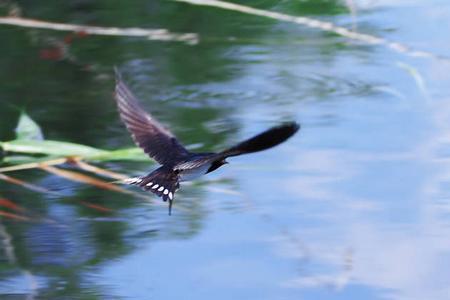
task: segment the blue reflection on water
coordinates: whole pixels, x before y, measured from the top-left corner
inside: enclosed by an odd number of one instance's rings
[[[165,207],[132,202],[119,208],[121,219],[108,219],[103,227],[88,218],[79,219],[74,211],[81,209],[75,205],[51,206],[49,214],[56,217],[66,216],[67,227],[57,228],[47,224],[33,226],[25,235],[39,288],[48,287],[53,265],[76,269],[82,286],[91,283],[98,289],[94,294],[134,299],[214,298],[223,299],[448,299],[449,271],[449,168],[448,163],[450,118],[449,63],[415,59],[378,47],[360,47],[340,38],[306,30],[308,39],[298,40],[302,33],[293,24],[262,24],[273,29],[263,35],[231,43],[227,50],[215,54],[230,63],[222,66],[211,65],[214,71],[189,76],[177,64],[195,64],[196,59],[186,56],[186,62],[172,63],[165,55],[179,45],[161,49],[151,48],[147,59],[131,41],[121,66],[144,103],[166,122],[174,124],[174,129],[190,146],[219,149],[285,120],[298,120],[303,124],[301,132],[288,142],[270,151],[232,159],[232,163],[207,177],[211,182],[184,186],[176,202],[189,210],[167,217]],[[359,29],[444,55],[450,50],[445,28],[449,27],[450,6],[444,1],[415,1],[411,4],[400,2],[381,3],[377,6],[367,6],[358,13]],[[112,107],[104,116],[117,123],[106,131],[114,136],[104,138],[105,128],[89,129],[89,136],[100,136],[95,141],[109,146],[131,143]],[[26,275],[16,273],[1,284],[1,293],[27,293]],[[86,192],[83,196],[99,199],[120,200],[98,192]],[[412,69],[418,72],[431,101],[426,100]],[[150,165],[130,165],[129,173],[144,172]],[[64,184],[51,176],[41,181],[48,186]],[[206,39],[200,47],[217,47],[217,41]],[[68,129],[74,138],[84,139],[84,133]],[[110,236],[112,226],[121,233],[119,240]],[[335,22],[348,21],[347,15],[333,17]],[[74,187],[67,185],[66,196],[73,196]],[[399,66],[399,62],[410,67],[409,71]]]

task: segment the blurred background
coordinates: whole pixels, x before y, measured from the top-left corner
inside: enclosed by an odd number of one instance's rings
[[[83,144],[107,150],[135,146],[119,119],[112,96],[114,84],[113,65],[121,70],[123,77],[148,110],[169,127],[193,151],[216,151],[283,121],[297,120],[303,129],[289,141],[272,150],[232,159],[231,164],[191,185],[184,185],[175,199],[180,208],[168,217],[166,205],[151,204],[135,194],[156,198],[131,187],[132,195],[96,188],[36,169],[9,173],[19,179],[59,193],[33,191],[0,180],[0,196],[40,218],[24,220],[6,215],[0,216],[0,299],[391,299],[450,299],[450,71],[449,54],[450,2],[443,0],[262,0],[232,1],[252,7],[324,21],[434,54],[418,58],[382,45],[373,45],[315,28],[222,9],[164,0],[113,1],[109,0],[37,1],[2,1],[0,7],[1,16],[13,15],[52,22],[111,27],[163,28],[175,33],[197,34],[198,42],[148,40],[144,37],[106,36],[0,25],[0,141],[13,140],[21,109],[39,124],[46,139]],[[95,164],[100,167],[132,176],[151,171],[155,166],[152,161],[133,162],[120,160]]]

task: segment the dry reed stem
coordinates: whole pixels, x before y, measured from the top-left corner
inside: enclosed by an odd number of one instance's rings
[[[67,179],[95,186],[99,188],[105,189],[121,193],[132,195],[135,197],[142,199],[153,204],[164,206],[166,204],[160,201],[155,201],[147,196],[123,189],[109,182],[106,182],[89,176],[72,171],[60,169],[52,166],[40,165],[39,168],[48,172]],[[182,207],[173,205],[173,208],[183,211],[189,211]]]
[[[67,162],[67,158],[61,158],[59,159],[51,160],[43,162],[23,164],[0,168],[0,173],[2,173],[14,171],[29,169],[39,168],[42,164],[49,165],[57,165],[62,164]],[[74,159],[76,158],[72,158],[70,159]]]
[[[336,25],[330,22],[322,21],[308,17],[294,16],[282,13],[253,8],[248,6],[217,0],[172,0],[174,1],[187,3],[195,5],[208,6],[254,15],[298,24],[328,32],[331,32],[344,37],[371,45],[380,45],[399,53],[414,57],[420,57],[438,59],[450,62],[450,57],[442,56],[429,52],[416,50],[401,43],[390,41],[386,39],[369,34],[359,33]]]
[[[70,180],[79,182],[95,186],[100,188],[109,190],[122,193],[130,194],[130,192],[112,184],[95,178],[90,176],[79,173],[72,171],[60,169],[52,166],[44,165],[40,165],[39,168],[43,170],[56,175]]]
[[[68,160],[68,163],[71,163],[83,170],[110,178],[112,178],[118,180],[123,180],[128,178],[130,176],[127,176],[123,174],[118,173],[103,169],[92,165],[85,162],[80,158],[74,158],[76,159],[72,159]]]
[[[38,20],[15,17],[0,17],[0,24],[15,26],[62,31],[81,32],[92,35],[120,36],[135,37],[144,37],[150,40],[161,41],[171,41],[184,42],[193,45],[198,43],[198,35],[193,33],[173,33],[165,29],[128,28],[108,27],[92,26],[72,24],[49,22]]]
[[[157,205],[163,206],[166,204],[159,201],[155,201],[147,196],[131,191],[123,189],[113,184],[114,183],[123,183],[124,179],[129,178],[126,175],[110,171],[94,166],[82,161],[82,158],[78,157],[69,157],[42,162],[25,164],[10,167],[0,168],[0,179],[23,187],[35,191],[42,193],[60,195],[58,192],[53,191],[28,183],[16,178],[11,177],[1,173],[2,172],[7,172],[30,169],[34,169],[38,168],[58,176],[71,180],[95,186],[99,188],[110,190],[131,195]],[[107,182],[82,174],[72,171],[60,169],[52,166],[63,164],[65,163],[70,163],[75,165],[81,169],[90,172],[100,175],[112,178],[119,180],[115,182]],[[103,211],[109,211],[109,209],[95,204],[81,201],[81,204],[95,209],[98,208]],[[190,210],[174,204],[173,209],[187,212]]]

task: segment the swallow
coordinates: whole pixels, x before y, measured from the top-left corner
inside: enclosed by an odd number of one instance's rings
[[[292,136],[301,128],[297,122],[288,122],[269,129],[255,136],[229,148],[217,153],[194,153],[187,150],[174,135],[141,107],[140,103],[124,82],[119,72],[116,69],[116,82],[114,96],[121,119],[130,133],[137,146],[141,147],[148,156],[157,162],[162,166],[147,175],[125,179],[124,183],[141,187],[144,191],[149,191],[160,197],[165,201],[169,201],[169,216],[171,212],[175,193],[180,187],[180,182],[193,180],[203,175],[213,172],[227,163],[227,158],[269,149],[285,141]]]

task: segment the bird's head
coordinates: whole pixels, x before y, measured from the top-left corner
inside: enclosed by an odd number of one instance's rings
[[[226,161],[225,157],[224,159],[219,160],[214,163],[213,164],[212,166],[216,169],[220,167],[229,163],[230,162]]]

